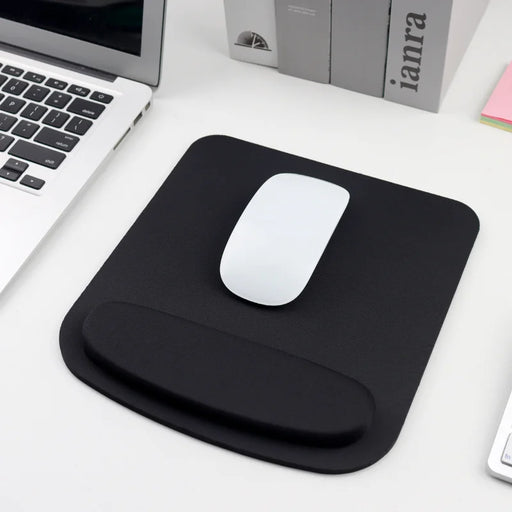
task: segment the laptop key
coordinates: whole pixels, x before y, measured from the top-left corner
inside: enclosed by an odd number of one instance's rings
[[[68,89],[68,92],[75,95],[85,97],[89,95],[90,91],[91,90],[84,87],[75,85],[71,85]]]
[[[28,168],[28,164],[19,160],[18,160],[11,158],[5,163],[3,168],[22,173]]]
[[[4,75],[0,75],[0,86],[2,86],[8,79],[8,77]]]
[[[62,81],[50,78],[46,81],[46,85],[50,87],[55,89],[64,90],[68,85],[67,83]]]
[[[32,103],[28,104],[20,115],[25,118],[35,121],[39,121],[42,117],[48,110],[46,107]]]
[[[61,128],[66,122],[70,117],[70,115],[66,113],[53,110],[43,119],[42,123],[57,128]]]
[[[11,66],[4,66],[4,67],[2,70],[3,73],[14,76],[18,77],[22,75],[24,71],[22,69]]]
[[[3,91],[17,96],[23,93],[28,86],[28,82],[23,81],[15,79],[12,79],[7,82],[2,89]]]
[[[50,89],[43,87],[35,85],[32,85],[24,95],[24,98],[30,99],[31,100],[40,102],[41,101],[50,93]]]
[[[66,134],[50,128],[43,128],[34,140],[36,142],[58,149],[62,150],[66,152],[70,152],[76,145],[80,139],[72,135]]]
[[[0,131],[9,131],[16,122],[17,120],[16,118],[5,114],[0,114]]]
[[[82,136],[87,132],[92,125],[92,121],[75,116],[70,122],[66,125],[65,130],[71,133]]]
[[[10,145],[14,142],[14,138],[10,136],[4,134],[0,134],[0,152],[3,152],[7,150]]]
[[[46,78],[45,76],[31,72],[27,72],[24,76],[23,78],[32,82],[39,83],[39,84],[43,83]]]
[[[69,102],[72,98],[73,97],[67,94],[57,92],[53,92],[50,96],[46,101],[45,104],[52,106],[56,108],[64,108]]]
[[[15,171],[3,168],[1,169],[0,170],[0,177],[10,181],[14,182],[18,180],[22,173]]]
[[[45,184],[45,181],[41,179],[29,175],[25,175],[20,182],[20,184],[36,190],[40,190]]]
[[[91,99],[105,104],[109,104],[113,100],[113,96],[103,93],[96,91],[91,95]]]
[[[66,156],[65,154],[22,140],[18,140],[9,151],[9,155],[24,159],[51,169],[57,169],[64,160]]]
[[[105,109],[104,105],[96,103],[79,98],[75,98],[69,106],[67,110],[75,114],[81,115],[81,116],[93,119],[97,119]]]
[[[18,98],[10,97],[8,95],[0,105],[0,110],[13,114],[17,114],[26,103],[27,102]]]
[[[28,139],[29,139],[36,133],[40,126],[35,123],[23,120],[21,120],[11,132],[13,135]]]

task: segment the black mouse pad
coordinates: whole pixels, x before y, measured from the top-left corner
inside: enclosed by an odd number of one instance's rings
[[[479,230],[479,219],[465,204],[230,138],[214,135],[195,142],[64,319],[60,335],[61,350],[68,368],[80,379],[107,396],[137,412],[184,433],[243,454],[292,467],[326,473],[350,472],[372,465],[391,449],[402,427]],[[223,249],[241,213],[258,188],[271,176],[287,171],[323,179],[347,188],[351,201],[305,291],[292,304],[274,308],[254,305],[231,294],[220,280],[219,267]]]

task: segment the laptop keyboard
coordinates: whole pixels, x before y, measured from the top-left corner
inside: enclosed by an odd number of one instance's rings
[[[42,190],[46,181],[37,176],[37,169],[30,164],[36,164],[52,170],[57,170],[67,156],[76,146],[112,101],[114,97],[101,91],[93,91],[80,85],[72,84],[13,66],[0,64],[0,155],[5,153],[10,157],[0,170],[0,182],[20,184],[20,189],[33,192]]]

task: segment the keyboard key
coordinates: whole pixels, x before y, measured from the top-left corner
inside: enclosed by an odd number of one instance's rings
[[[19,172],[20,174],[24,172],[28,167],[28,164],[19,160],[14,159],[10,158],[5,164],[3,168],[6,169]]]
[[[8,96],[0,105],[0,110],[13,114],[17,114],[26,103],[26,101],[16,98]]]
[[[11,79],[8,83],[4,85],[2,89],[3,91],[17,96],[23,93],[24,91],[28,86],[28,82],[23,81],[15,79]]]
[[[68,92],[72,94],[84,97],[88,96],[91,90],[84,87],[75,85],[71,85],[68,89]]]
[[[14,76],[18,77],[22,75],[23,74],[23,70],[22,69],[11,66],[4,66],[4,68],[2,70],[3,73]]]
[[[32,82],[39,83],[39,84],[43,83],[46,77],[42,75],[31,72],[27,72],[24,76],[23,78]]]
[[[40,190],[44,185],[46,181],[43,180],[29,175],[25,175],[21,181],[20,184],[36,190]]]
[[[8,79],[8,77],[4,75],[0,75],[0,86],[2,86]]]
[[[57,128],[61,128],[66,122],[70,117],[70,115],[66,113],[57,111],[53,109],[43,120],[43,124],[45,124]]]
[[[69,106],[67,110],[75,114],[81,115],[85,117],[93,119],[97,119],[105,109],[106,106],[79,98],[75,98]]]
[[[36,133],[39,128],[39,125],[35,123],[23,120],[21,120],[11,132],[13,135],[28,139],[32,137]]]
[[[502,454],[501,462],[509,466],[512,466],[512,433],[508,438],[504,448],[504,450]]]
[[[4,134],[0,134],[0,152],[2,152],[6,151],[9,146],[14,142],[14,138],[10,136]]]
[[[70,152],[76,145],[80,139],[77,137],[67,134],[58,131],[50,128],[43,128],[34,140],[39,143],[48,146],[65,151],[66,152]]]
[[[65,130],[71,133],[82,136],[87,132],[92,125],[92,121],[75,116],[67,125],[65,128]]]
[[[26,141],[19,140],[12,147],[9,152],[9,154],[52,169],[57,169],[67,155]]]
[[[16,118],[5,114],[0,114],[0,131],[9,131],[16,122],[17,120]]]
[[[18,180],[22,173],[7,169],[3,168],[1,169],[0,170],[0,177],[10,181],[14,182]]]
[[[43,87],[35,85],[32,85],[29,89],[24,95],[24,97],[31,100],[40,102],[41,101],[50,93],[50,89]]]
[[[66,106],[72,98],[73,97],[67,94],[57,92],[53,92],[50,97],[46,100],[45,104],[52,106],[56,108],[62,108]]]
[[[65,82],[54,79],[50,78],[46,81],[46,85],[52,88],[60,90],[63,90],[69,85]]]
[[[32,103],[28,104],[20,115],[25,118],[29,119],[33,121],[39,121],[42,117],[48,110],[46,107]]]
[[[98,101],[105,104],[109,104],[113,100],[113,96],[103,93],[99,92],[95,92],[94,91],[90,98],[93,100]]]

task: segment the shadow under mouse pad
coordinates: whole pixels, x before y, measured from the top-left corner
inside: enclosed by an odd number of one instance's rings
[[[61,351],[68,368],[81,380],[116,401],[156,421],[197,438],[254,457],[297,468],[326,473],[347,473],[372,465],[391,449],[402,427],[479,230],[478,219],[472,210],[461,203],[227,137],[211,136],[195,142],[63,320],[60,336]],[[336,183],[350,191],[351,201],[305,291],[293,303],[277,308],[257,306],[232,295],[222,284],[218,270],[223,249],[241,213],[258,188],[273,175],[285,172],[303,174]]]

